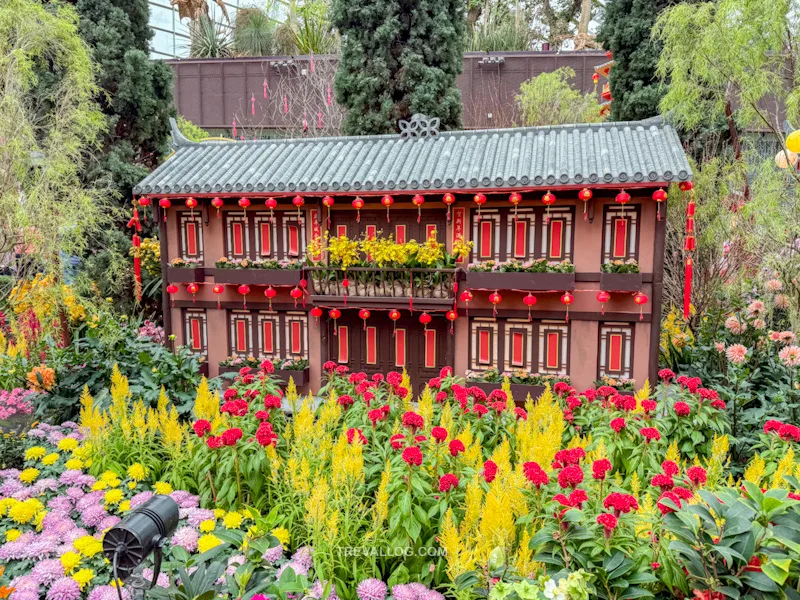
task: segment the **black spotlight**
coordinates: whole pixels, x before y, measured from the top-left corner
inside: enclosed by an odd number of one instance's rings
[[[155,551],[153,577],[147,590],[154,586],[160,571],[163,556],[162,547],[175,530],[179,519],[179,506],[173,499],[165,495],[156,495],[137,507],[116,526],[107,531],[103,539],[103,552],[113,566],[115,580],[126,581],[134,571],[151,553]],[[118,585],[117,590],[121,600],[121,591]]]

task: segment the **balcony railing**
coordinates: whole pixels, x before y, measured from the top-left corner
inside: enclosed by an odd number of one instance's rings
[[[322,296],[339,297],[343,296],[369,298],[392,298],[453,299],[455,283],[459,269],[383,269],[360,267],[349,268],[345,271],[328,267],[307,267],[306,271],[313,287],[312,294]]]

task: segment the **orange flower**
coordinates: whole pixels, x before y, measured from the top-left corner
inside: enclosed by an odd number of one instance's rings
[[[42,392],[50,391],[55,385],[55,373],[53,369],[41,364],[40,366],[33,368],[27,375],[27,380],[29,388],[35,391]]]
[[[15,588],[11,588],[6,586],[0,586],[0,600],[3,600],[9,597],[15,590]]]

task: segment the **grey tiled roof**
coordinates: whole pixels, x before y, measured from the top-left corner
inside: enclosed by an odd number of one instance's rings
[[[676,131],[659,119],[636,122],[619,122],[473,131],[441,132],[436,137],[403,139],[396,135],[243,141],[222,141],[190,142],[173,127],[174,154],[134,188],[134,194],[147,194],[326,193],[348,193],[432,191],[467,191],[501,188],[526,188],[580,185],[659,185],[691,179],[692,173]]]

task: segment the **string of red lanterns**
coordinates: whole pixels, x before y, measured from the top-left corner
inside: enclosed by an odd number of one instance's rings
[[[683,314],[684,319],[688,320],[690,316],[691,302],[691,295],[693,279],[693,258],[696,247],[694,222],[695,216],[695,210],[694,187],[692,182],[683,182],[678,186],[684,194],[689,193],[689,198],[686,211],[686,222],[685,229],[686,235],[684,244],[685,262],[685,280],[684,291]]]

